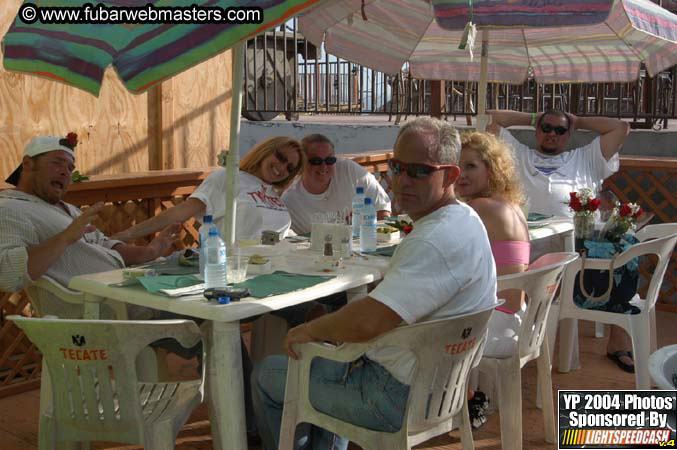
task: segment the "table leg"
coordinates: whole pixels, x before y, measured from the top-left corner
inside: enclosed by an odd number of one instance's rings
[[[84,293],[84,309],[83,318],[91,320],[100,320],[100,305],[104,298],[88,293]]]
[[[203,330],[207,356],[206,369],[207,398],[214,448],[218,450],[247,450],[242,361],[239,322],[220,322],[208,321],[203,324]]]

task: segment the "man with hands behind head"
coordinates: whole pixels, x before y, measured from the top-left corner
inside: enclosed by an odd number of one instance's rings
[[[619,170],[619,152],[630,130],[629,123],[620,120],[603,117],[582,117],[556,110],[549,110],[539,114],[518,112],[506,110],[490,110],[491,122],[487,130],[506,141],[513,149],[522,184],[528,198],[529,212],[571,217],[573,213],[568,207],[569,193],[588,187],[598,194],[601,190],[604,180]],[[606,355],[625,371],[634,373],[634,364],[630,350],[631,341],[622,328],[612,325]],[[535,127],[537,149],[532,149],[516,140],[505,127],[530,124]],[[571,150],[565,150],[571,136],[571,132],[578,128],[600,133],[590,144]],[[532,259],[543,253],[537,252],[532,241]]]
[[[629,132],[629,123],[620,120],[602,117],[580,117],[557,110],[549,110],[542,113],[527,113],[505,110],[490,110],[491,121],[486,130],[506,141],[513,149],[520,176],[528,201],[530,212],[563,216],[572,216],[567,204],[569,197],[569,193],[587,187],[598,193],[604,180],[619,169],[619,152]],[[506,128],[517,125],[534,126],[537,148],[532,149],[516,140]],[[599,133],[590,144],[574,149],[567,150],[566,147],[574,129],[585,129]]]

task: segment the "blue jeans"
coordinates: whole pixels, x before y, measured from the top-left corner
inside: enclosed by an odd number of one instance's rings
[[[401,383],[379,364],[364,357],[350,364],[318,358],[314,359],[311,366],[310,385],[310,402],[316,409],[328,415],[353,424],[376,431],[395,432],[401,428],[410,387]],[[287,371],[287,357],[278,355],[266,358],[255,367],[252,379],[252,390],[254,411],[264,450],[273,450],[278,448]],[[347,440],[314,426],[303,424],[298,427],[295,436],[295,449],[345,450],[349,444]]]

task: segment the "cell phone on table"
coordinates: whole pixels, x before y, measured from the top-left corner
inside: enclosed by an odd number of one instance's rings
[[[233,301],[238,301],[242,298],[250,296],[250,290],[247,288],[239,288],[231,287],[229,288],[209,288],[204,290],[203,295],[209,300],[215,300],[219,302],[219,304],[227,304]]]

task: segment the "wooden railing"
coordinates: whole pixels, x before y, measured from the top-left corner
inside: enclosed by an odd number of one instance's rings
[[[179,170],[129,174],[114,176],[93,176],[92,180],[72,185],[66,197],[67,201],[83,208],[100,201],[106,202],[106,206],[94,224],[105,233],[110,235],[148,218],[184,200],[215,167],[201,170]],[[622,201],[636,201],[657,214],[654,223],[677,221],[677,200],[674,194],[677,190],[677,159],[659,158],[621,158],[621,170],[606,181],[605,186],[613,190]],[[39,382],[40,359],[34,348],[19,329],[4,319],[0,326],[0,374],[0,397],[37,387]],[[388,173],[387,160],[393,156],[389,149],[375,152],[347,155],[376,175],[388,193],[391,194],[391,180]],[[677,259],[674,255],[664,279],[659,308],[677,312]],[[17,294],[0,294],[0,310],[4,316],[11,314],[31,314],[30,304],[24,292]],[[193,246],[197,239],[197,223],[192,219],[185,223],[181,243],[185,246]],[[647,261],[641,267],[645,286],[651,262]],[[398,206],[394,203],[393,212],[398,213]]]

